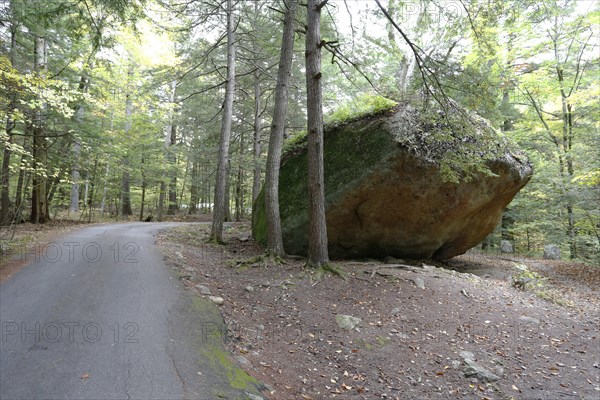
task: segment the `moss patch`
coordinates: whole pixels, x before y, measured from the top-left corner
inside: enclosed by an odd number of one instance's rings
[[[208,300],[198,297],[193,297],[191,304],[191,311],[198,315],[201,315],[205,320],[210,321],[210,328],[202,327],[199,332],[196,332],[197,338],[201,344],[199,351],[201,357],[208,362],[214,372],[218,374],[223,374],[231,387],[235,389],[251,392],[255,392],[261,385],[257,380],[248,374],[231,360],[230,356],[223,346],[223,342],[227,329],[222,319],[220,312],[217,307]],[[220,393],[214,393],[216,397]]]

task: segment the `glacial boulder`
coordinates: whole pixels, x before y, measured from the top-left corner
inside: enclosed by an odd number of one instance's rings
[[[532,176],[532,167],[528,160],[483,120],[455,105],[443,111],[430,106],[426,109],[406,103],[389,110],[325,128],[324,143],[326,210],[330,258],[334,259],[353,258],[382,258],[388,256],[400,258],[445,259],[462,254],[482,241],[496,227],[504,209]],[[300,139],[285,150],[280,171],[280,209],[285,250],[289,254],[306,255],[308,239],[307,159],[306,140]],[[253,214],[253,236],[258,242],[266,243],[266,227],[263,191],[256,201]]]

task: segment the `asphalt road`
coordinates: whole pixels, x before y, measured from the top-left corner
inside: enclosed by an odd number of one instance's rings
[[[59,239],[45,247],[20,255],[30,261],[27,266],[0,285],[0,399],[247,399],[249,393],[259,394],[256,388],[231,381],[231,376],[237,374],[236,367],[218,360],[223,347],[207,334],[223,325],[215,306],[204,304],[199,308],[198,298],[183,290],[172,270],[164,264],[163,256],[154,244],[154,235],[169,224],[135,223],[91,226]]]

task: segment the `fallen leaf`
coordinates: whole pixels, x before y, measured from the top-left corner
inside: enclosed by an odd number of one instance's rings
[[[85,373],[81,375],[81,379],[87,379],[91,376],[87,373]]]

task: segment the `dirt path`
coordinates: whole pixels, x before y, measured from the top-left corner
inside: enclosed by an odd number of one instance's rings
[[[550,277],[543,288],[551,302],[530,292],[514,288],[508,280],[512,267],[511,261],[497,258],[469,256],[453,260],[452,268],[470,270],[488,278],[433,266],[410,266],[395,264],[345,262],[336,264],[344,273],[345,279],[329,275],[318,277],[315,271],[303,269],[301,260],[279,266],[253,265],[235,267],[233,261],[257,255],[261,251],[249,238],[246,226],[228,228],[225,246],[206,245],[207,230],[180,228],[159,236],[158,241],[167,256],[181,271],[183,284],[200,295],[199,288],[224,299],[221,309],[229,328],[229,346],[235,360],[252,375],[269,386],[268,397],[274,399],[455,399],[598,399],[600,395],[600,332],[598,289],[600,270],[576,265],[577,275],[560,263],[524,260],[531,268]],[[340,321],[357,324],[351,329],[342,329],[335,317],[343,319],[345,314],[360,319]]]

